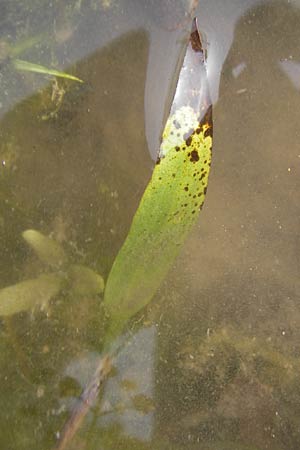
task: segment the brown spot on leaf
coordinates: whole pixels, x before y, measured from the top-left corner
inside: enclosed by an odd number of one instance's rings
[[[189,136],[185,141],[187,146],[190,146],[192,142],[192,136]]]
[[[212,136],[212,130],[210,126],[205,130],[204,135],[204,137]]]
[[[206,111],[206,112],[200,121],[200,126],[202,126],[205,124],[209,126],[210,134],[211,137],[213,133],[213,129],[212,112],[212,105],[210,105]]]
[[[193,150],[191,153],[190,157],[190,161],[193,162],[197,162],[199,159],[199,155],[197,150]]]

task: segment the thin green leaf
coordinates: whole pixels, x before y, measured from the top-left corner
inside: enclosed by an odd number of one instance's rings
[[[20,71],[26,71],[48,75],[59,77],[83,83],[83,81],[77,77],[54,69],[50,69],[44,66],[33,63],[19,59],[13,59],[12,61],[15,68]]]

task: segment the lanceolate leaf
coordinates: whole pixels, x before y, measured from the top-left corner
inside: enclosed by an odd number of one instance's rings
[[[158,159],[151,179],[146,189],[134,218],[128,235],[114,263],[108,278],[104,298],[104,305],[110,318],[110,329],[108,333],[108,340],[120,332],[127,321],[150,301],[166,275],[180,248],[192,226],[197,219],[205,198],[211,161],[212,135],[212,107],[208,87],[205,57],[195,19],[193,26],[171,109],[163,134]]]
[[[54,69],[50,69],[44,66],[19,59],[13,59],[13,64],[16,69],[22,71],[27,71],[41,74],[55,76],[55,77],[59,77],[83,83],[83,81],[77,77]]]

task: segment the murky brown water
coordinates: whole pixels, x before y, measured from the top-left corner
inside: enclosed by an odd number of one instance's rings
[[[197,11],[200,29],[207,35],[209,76],[215,101],[213,163],[205,206],[177,261],[151,305],[133,321],[129,338],[114,363],[116,367],[69,449],[170,449],[295,450],[299,448],[300,391],[299,226],[300,151],[299,142],[300,59],[299,44],[300,4],[282,1],[273,2],[202,0]],[[5,57],[0,67],[1,98],[0,189],[0,280],[2,288],[53,270],[39,260],[20,235],[30,227],[60,241],[71,263],[86,265],[106,277],[124,239],[153,167],[152,156],[161,130],[177,62],[190,25],[181,18],[192,2],[173,1],[161,6],[159,2],[80,1],[68,7],[33,1],[27,8],[8,2],[1,4],[0,41],[12,44],[37,35],[37,42],[18,57],[49,66],[61,67],[86,81],[83,85],[58,80],[58,88],[66,91],[61,105],[55,104],[54,85],[41,75],[16,72]],[[100,357],[103,328],[100,294],[77,294],[65,288],[51,301],[47,311],[23,312],[2,319],[0,325],[0,448],[18,450],[53,449],[58,434]]]

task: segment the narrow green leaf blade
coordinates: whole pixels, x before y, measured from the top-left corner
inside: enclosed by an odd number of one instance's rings
[[[44,66],[26,61],[19,59],[13,59],[13,64],[16,69],[20,71],[26,71],[48,75],[59,77],[83,83],[83,80],[82,80],[75,76],[54,69],[50,69]]]

